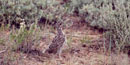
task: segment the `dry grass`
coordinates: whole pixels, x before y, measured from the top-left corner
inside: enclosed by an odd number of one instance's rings
[[[130,63],[130,59],[127,54],[122,54],[124,53],[118,54],[111,53],[111,54],[104,52],[104,49],[99,49],[94,47],[99,46],[94,44],[100,43],[104,43],[101,41],[97,41],[101,39],[102,39],[102,34],[98,33],[97,31],[95,32],[91,30],[88,28],[85,27],[78,30],[70,28],[68,29],[64,29],[64,31],[67,37],[68,45],[66,44],[64,48],[63,49],[63,53],[61,54],[62,58],[62,59],[56,57],[58,56],[53,55],[52,54],[50,58],[48,58],[44,56],[40,56],[31,54],[27,54],[20,52],[16,52],[9,50],[3,53],[0,53],[0,61],[1,65],[53,65],[51,64],[56,65],[129,65]],[[38,50],[43,51],[51,41],[52,39],[55,35],[55,31],[51,31],[51,28],[47,27],[45,31],[42,31],[42,39],[41,39],[39,44],[34,45],[34,47]],[[0,45],[1,50],[5,48],[4,46]],[[83,40],[84,40],[84,42],[80,41]],[[4,35],[7,36],[9,35]],[[89,39],[89,44],[88,42]],[[1,63],[4,62],[3,64]],[[0,35],[2,35],[1,33]],[[71,38],[71,42],[70,40]],[[7,44],[6,46],[8,46]]]

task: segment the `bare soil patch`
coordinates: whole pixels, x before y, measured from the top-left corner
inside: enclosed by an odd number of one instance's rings
[[[97,30],[93,30],[89,27],[85,24],[87,23],[82,23],[76,22],[74,25],[69,28],[63,30],[67,38],[67,43],[64,47],[63,49],[63,53],[61,55],[62,59],[61,59],[54,55],[46,56],[48,55],[44,55],[43,54],[38,52],[42,52],[47,46],[51,41],[55,35],[56,34],[54,30],[52,32],[51,28],[47,28],[50,29],[43,32],[44,34],[42,40],[40,40],[40,45],[39,43],[36,47],[35,45],[36,50],[34,50],[29,54],[24,53],[20,52],[7,51],[3,53],[0,54],[0,63],[4,65],[6,64],[7,65],[11,64],[16,65],[53,65],[73,65],[124,65],[129,65],[130,63],[130,59],[127,54],[122,54],[124,53],[118,54],[116,54],[104,52],[103,43],[103,39],[102,35],[104,35]],[[1,50],[4,49],[4,46],[0,45]],[[1,32],[0,36],[3,35]],[[5,36],[7,36],[6,34]],[[41,55],[39,55],[40,53]],[[120,60],[121,59],[123,60]]]

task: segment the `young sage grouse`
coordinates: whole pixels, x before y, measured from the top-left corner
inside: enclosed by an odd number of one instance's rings
[[[51,43],[45,51],[44,53],[51,54],[57,54],[60,58],[61,56],[60,55],[62,51],[62,47],[64,46],[66,39],[61,27],[56,26],[57,32],[57,34],[53,39]]]

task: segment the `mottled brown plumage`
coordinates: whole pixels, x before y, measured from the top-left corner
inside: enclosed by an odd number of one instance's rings
[[[53,54],[57,54],[60,55],[62,51],[62,48],[64,44],[66,39],[65,40],[65,35],[63,33],[61,28],[60,27],[56,27],[57,31],[57,35],[53,38],[52,42],[49,46],[45,51],[45,53]]]

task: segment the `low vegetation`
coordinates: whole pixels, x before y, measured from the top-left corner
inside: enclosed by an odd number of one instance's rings
[[[130,12],[129,14],[130,9],[129,7],[130,2],[128,0],[124,0],[120,2],[119,0],[114,0],[116,1],[111,0],[107,1],[108,0],[96,0],[92,1],[86,0],[72,0],[72,3],[76,3],[71,5],[74,5],[72,6],[76,8],[78,7],[79,14],[89,25],[98,29],[103,29],[104,31],[107,30],[106,35],[107,36],[105,36],[108,42],[107,46],[108,45],[110,44],[112,47],[116,47],[116,50],[120,50],[119,51],[123,50],[124,47],[130,45],[129,41],[130,35],[130,22],[129,24],[130,18]]]
[[[124,53],[130,54],[130,1],[128,0],[0,0],[0,47],[2,51],[0,51],[0,58],[3,57],[0,60],[0,65],[8,65],[13,64],[12,59],[15,60],[20,58],[20,53],[24,52],[25,54],[28,53],[34,49],[36,53],[36,47],[40,47],[40,52],[38,49],[37,53],[41,52],[42,48],[39,46],[42,46],[41,41],[46,42],[46,36],[49,40],[48,43],[50,42],[50,38],[52,38],[55,33],[55,27],[56,23],[61,23],[62,27],[66,34],[67,38],[67,45],[69,46],[69,50],[72,54],[80,52],[76,47],[76,44],[74,46],[74,43],[81,43],[77,46],[79,46],[83,44],[83,47],[85,47],[89,44],[90,46],[94,43],[98,44],[99,43],[102,42],[102,46],[101,49],[106,53],[110,50],[111,54],[115,53],[119,54],[123,52]],[[82,35],[83,34],[85,36],[79,36],[80,38],[73,39],[78,36],[74,36],[73,31],[78,32],[73,29],[74,25],[78,22],[73,18],[79,18],[79,19],[78,23],[82,23],[76,25],[76,30],[80,30],[81,28],[80,34]],[[101,34],[100,39],[103,39],[99,42],[97,40],[96,42],[90,37],[86,35],[92,35]],[[94,31],[99,31],[102,30],[102,32],[100,33],[94,33]],[[85,25],[87,29],[90,28],[88,32],[84,28]],[[92,33],[91,34],[90,29],[92,28],[94,29]],[[87,34],[82,33],[84,30]],[[17,55],[20,50],[20,52],[17,58]],[[68,35],[67,34],[67,33],[71,33],[72,34]],[[115,64],[111,65],[116,65],[116,61],[115,60]],[[73,62],[75,61],[73,60],[69,60]],[[129,64],[127,61],[126,65]],[[65,52],[68,50],[66,48]],[[84,60],[87,58],[83,58]],[[107,63],[110,65],[112,64]],[[89,47],[87,47],[87,48],[91,48]],[[78,59],[75,57],[74,57],[74,58]],[[83,48],[78,48],[81,49]]]

